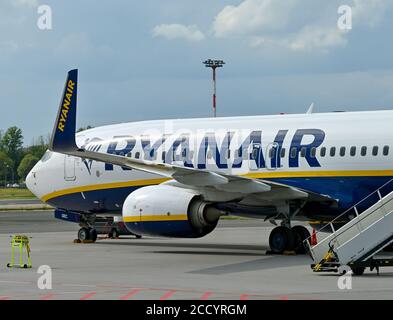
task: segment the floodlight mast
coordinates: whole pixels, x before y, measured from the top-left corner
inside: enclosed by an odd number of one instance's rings
[[[216,116],[216,68],[224,67],[222,66],[226,63],[222,60],[215,60],[209,59],[203,62],[203,65],[204,63],[206,67],[212,68],[213,74],[213,112],[215,118]]]

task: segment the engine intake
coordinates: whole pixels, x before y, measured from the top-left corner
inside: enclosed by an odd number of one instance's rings
[[[143,187],[133,192],[126,198],[123,207],[123,219],[127,228],[134,234],[156,236],[191,238],[203,237],[214,230],[220,217],[224,213],[216,208],[210,203],[203,201],[198,193],[193,190],[185,189],[177,187],[164,185]]]

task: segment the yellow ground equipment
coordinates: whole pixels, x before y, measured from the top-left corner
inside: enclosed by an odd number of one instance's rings
[[[13,237],[12,235],[11,246],[12,250],[11,263],[6,264],[8,265],[6,266],[10,268],[14,267],[27,268],[31,268],[32,266],[30,255],[30,248],[29,239],[27,236],[21,235],[14,235]],[[15,264],[15,248],[19,248],[19,264]],[[27,264],[23,262],[23,248],[26,248],[27,258]]]

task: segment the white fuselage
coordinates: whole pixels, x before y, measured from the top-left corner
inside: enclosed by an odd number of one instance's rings
[[[77,134],[77,144],[88,150],[125,155],[132,158],[169,163],[229,174],[262,179],[273,179],[321,194],[327,194],[334,198],[343,193],[349,205],[393,176],[393,111],[372,111],[368,112],[352,112],[216,118],[145,121],[110,125],[87,130]],[[127,193],[141,186],[161,183],[169,179],[160,176],[135,170],[128,170],[108,164],[48,152],[33,169],[27,179],[28,186],[39,198],[58,207],[64,207],[69,203],[71,209],[83,211],[92,208],[112,210],[120,209]],[[358,196],[356,188],[365,189]],[[78,205],[70,204],[76,200],[80,201]]]

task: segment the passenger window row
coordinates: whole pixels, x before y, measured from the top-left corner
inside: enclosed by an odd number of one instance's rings
[[[378,146],[374,146],[369,148],[366,146],[361,146],[359,151],[361,156],[365,157],[370,149],[371,151],[371,155],[374,156],[378,156],[380,153],[380,147]],[[334,157],[337,153],[340,157],[344,157],[347,153],[347,148],[343,146],[338,149],[335,148],[337,147],[330,147],[329,153],[330,157]],[[356,146],[351,146],[348,151],[349,155],[353,157],[357,155],[358,149]],[[389,154],[389,146],[385,145],[382,149],[382,155],[384,156],[388,156]],[[322,147],[320,151],[320,155],[321,157],[325,157],[327,153],[327,149],[326,147]]]
[[[329,149],[325,147],[321,147],[319,152],[321,157],[324,157],[328,155],[331,157],[338,155],[343,158],[347,153],[347,147],[343,146],[339,148],[334,147],[330,147]],[[348,153],[352,157],[356,156],[358,149],[356,146],[351,146]],[[372,156],[378,156],[380,150],[378,146],[373,146],[371,149]],[[360,155],[364,157],[367,155],[368,147],[363,145],[360,149]],[[382,156],[388,156],[390,150],[389,146],[385,145],[382,149]],[[310,156],[314,158],[316,157],[317,150],[316,146],[310,149]],[[297,148],[293,147],[290,151],[290,157],[295,158],[297,154]],[[300,150],[300,157],[306,157],[307,148],[303,146]],[[269,150],[268,158],[273,158],[275,154],[275,149],[273,148]],[[286,149],[281,147],[280,152],[280,157],[284,158],[286,153]],[[252,153],[252,158],[256,160],[258,149],[254,149]],[[140,152],[136,152],[134,156],[136,159],[140,159]],[[162,160],[166,159],[165,158],[166,153],[164,150],[162,153]],[[212,153],[208,151],[207,156],[209,159],[212,158]],[[230,157],[230,149],[225,156],[228,160]],[[183,151],[181,156],[185,157],[187,153]],[[132,153],[128,153],[126,157],[132,157]]]
[[[335,147],[330,147],[329,149],[325,147],[320,147],[320,156],[323,157],[327,156],[327,153],[330,157],[334,157],[338,155],[343,158],[347,153],[347,147],[343,146],[339,148]],[[358,149],[356,146],[351,146],[348,151],[350,156],[353,157],[357,155]],[[381,149],[377,146],[373,146],[371,149],[372,156],[378,156]],[[363,145],[360,149],[360,156],[367,156],[368,147]],[[382,149],[382,156],[389,156],[389,146],[385,145]],[[290,158],[296,158],[298,149],[294,147],[290,151]],[[310,156],[315,158],[317,153],[317,149],[318,148],[314,147],[310,149]],[[300,150],[300,156],[305,157],[307,152],[307,148],[303,146]],[[275,149],[273,148],[269,150],[268,158],[273,158],[275,154]],[[286,149],[281,147],[280,152],[280,157],[284,158],[286,153]]]
[[[327,156],[327,154],[331,157],[338,155],[342,157],[346,156],[347,152],[347,147],[343,146],[339,148],[335,147],[330,147],[329,149],[325,147],[320,147],[320,156],[323,157]],[[349,155],[352,157],[356,156],[358,149],[356,146],[351,146],[348,151]],[[378,156],[381,149],[377,146],[373,146],[371,149],[371,156]],[[367,145],[360,147],[360,155],[364,157],[367,155],[368,149]],[[382,149],[382,156],[389,156],[389,146],[385,145]],[[313,147],[310,151],[310,156],[316,158],[317,148]],[[301,157],[305,157],[307,151],[306,147],[302,147],[300,151]],[[296,158],[297,148],[292,148],[290,157]],[[285,157],[285,149],[281,149],[281,157]]]

